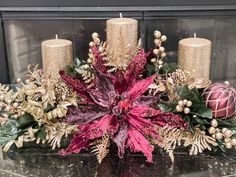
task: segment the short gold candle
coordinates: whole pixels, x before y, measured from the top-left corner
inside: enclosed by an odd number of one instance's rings
[[[181,69],[186,70],[190,72],[195,84],[197,88],[203,88],[207,86],[210,82],[209,78],[210,72],[211,49],[211,41],[207,39],[193,37],[195,38],[186,38],[179,41],[179,50],[178,63],[181,68]]]
[[[43,70],[46,72],[46,71],[50,69],[51,70],[54,72],[58,72],[60,70],[65,69],[66,66],[72,64],[73,62],[72,46],[72,42],[68,40],[62,39],[56,39],[58,38],[54,39],[43,41],[41,45],[42,51]]]
[[[107,50],[107,54],[109,62],[112,65],[119,68],[119,67],[124,68],[128,65],[131,59],[135,56],[137,52],[138,32],[138,24],[137,20],[129,18],[113,18],[109,20],[107,20],[106,26],[107,36],[106,34]]]

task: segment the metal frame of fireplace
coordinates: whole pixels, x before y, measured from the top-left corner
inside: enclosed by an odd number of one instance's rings
[[[195,0],[191,1],[187,0],[144,0],[128,0],[130,1],[122,0],[117,1],[107,0],[92,1],[90,0],[69,0],[65,1],[57,0],[39,0],[35,1],[29,0],[0,0],[0,69],[1,73],[0,78],[0,83],[9,83],[9,71],[7,61],[6,44],[4,32],[4,20],[14,19],[15,20],[22,20],[32,19],[36,20],[49,19],[94,19],[98,20],[102,19],[106,19],[117,16],[118,13],[121,12],[128,17],[140,18],[144,24],[146,19],[162,19],[180,18],[183,16],[188,16],[192,18],[197,17],[205,18],[205,17],[232,16],[236,16],[236,2],[233,0],[224,1],[220,0]],[[145,29],[141,29],[141,37],[145,39],[144,32]]]

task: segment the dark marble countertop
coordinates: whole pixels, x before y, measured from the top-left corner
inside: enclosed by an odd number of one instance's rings
[[[44,153],[46,152],[36,149],[27,149],[29,150],[13,151],[4,154],[4,159],[0,159],[0,177],[236,177],[236,155],[234,154],[227,157],[213,157],[208,155],[190,156],[184,153],[179,153],[175,155],[175,162],[172,164],[168,156],[159,154],[154,156],[154,164],[149,164],[145,162],[145,158],[140,154],[129,154],[123,159],[119,159],[117,156],[113,155],[108,156],[101,164],[98,164],[95,156],[90,154],[71,155],[63,157],[51,152]]]

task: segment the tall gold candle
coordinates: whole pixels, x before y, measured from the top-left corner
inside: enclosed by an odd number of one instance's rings
[[[186,70],[190,72],[195,84],[197,88],[203,88],[207,86],[210,82],[209,78],[210,72],[211,49],[211,41],[207,39],[201,38],[197,38],[196,36],[193,38],[186,38],[179,41],[179,50],[178,63],[181,68],[181,69]]]
[[[110,64],[116,67],[118,67],[125,68],[133,57],[135,56],[137,51],[138,33],[138,24],[137,20],[129,18],[124,18],[120,17],[122,18],[113,18],[109,20],[107,20],[106,27],[107,53],[108,59]]]
[[[56,38],[57,39],[54,39],[43,41],[41,45],[42,51],[43,70],[46,71],[49,69],[55,72],[57,72],[60,70],[65,69],[66,66],[72,64],[73,60],[72,47],[72,42],[68,40],[62,39],[58,39],[57,35]]]

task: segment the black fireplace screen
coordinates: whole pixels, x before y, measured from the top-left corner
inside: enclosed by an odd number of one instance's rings
[[[7,73],[2,73],[3,76],[9,74],[9,78],[8,82],[2,75],[1,81],[14,83],[18,77],[23,77],[26,72],[26,68],[28,64],[41,64],[41,54],[40,45],[43,40],[54,38],[57,33],[60,38],[70,39],[73,42],[74,58],[87,59],[88,44],[91,39],[91,33],[95,31],[101,35],[101,39],[105,40],[105,23],[107,18],[118,16],[119,11],[93,12],[88,12],[84,11],[80,12],[72,10],[74,12],[50,12],[46,11],[42,12],[22,11],[10,11],[2,12],[3,42],[8,68]],[[163,32],[163,34],[167,35],[168,39],[165,45],[167,51],[167,62],[176,62],[178,53],[178,41],[183,38],[193,36],[194,32],[199,37],[207,38],[212,41],[213,46],[212,50],[211,71],[211,79],[214,81],[223,81],[227,80],[236,85],[236,32],[236,14],[234,10],[227,11],[221,10],[208,11],[194,10],[181,11],[169,10],[160,12],[156,10],[150,11],[144,11],[141,10],[133,12],[123,10],[124,16],[133,17],[139,20],[139,35],[143,42],[143,47],[147,50],[153,47],[153,31],[157,29]],[[3,57],[0,61],[4,62]]]

